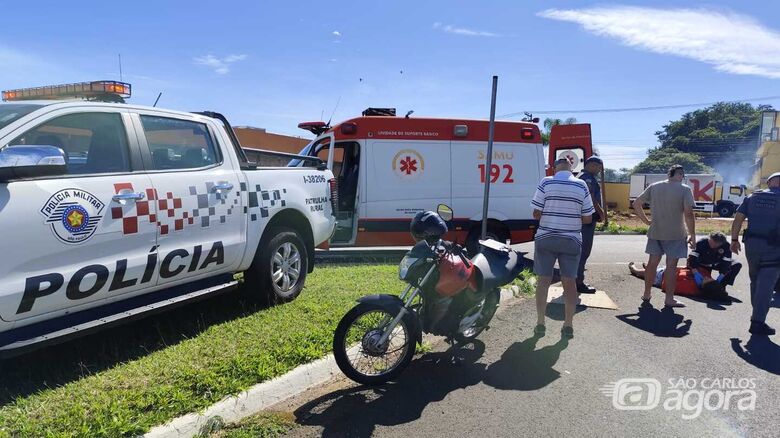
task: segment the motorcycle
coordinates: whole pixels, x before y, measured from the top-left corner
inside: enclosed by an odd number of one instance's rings
[[[388,294],[364,296],[340,321],[334,334],[333,349],[335,359],[341,371],[353,381],[368,385],[382,384],[396,378],[409,365],[422,338],[422,332],[445,337],[454,356],[456,348],[470,342],[488,327],[498,307],[501,287],[516,278],[522,268],[519,254],[503,243],[492,240],[479,240],[480,252],[470,259],[462,246],[442,239],[448,228],[443,225],[426,234],[403,258],[399,266],[399,279],[408,284],[400,296]],[[435,212],[420,213],[424,218],[438,220],[443,224],[452,220],[453,210],[441,203]]]

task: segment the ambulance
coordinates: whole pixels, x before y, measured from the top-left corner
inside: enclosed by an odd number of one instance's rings
[[[481,230],[485,179],[491,182],[488,216],[488,235],[496,240],[517,243],[531,241],[538,223],[532,216],[530,201],[541,178],[551,173],[550,164],[559,157],[567,157],[572,163],[575,174],[582,170],[585,159],[592,154],[590,124],[554,126],[546,158],[539,126],[530,122],[496,121],[492,162],[489,169],[486,164],[489,124],[487,120],[396,117],[394,108],[368,108],[362,115],[331,126],[323,122],[303,122],[298,126],[318,136],[299,155],[314,156],[327,162],[335,176],[334,186],[337,226],[328,246],[389,246],[414,244],[409,233],[410,221],[418,211],[434,210],[439,203],[450,205],[456,214],[448,238],[475,247]],[[293,160],[289,166],[301,166],[301,161]]]

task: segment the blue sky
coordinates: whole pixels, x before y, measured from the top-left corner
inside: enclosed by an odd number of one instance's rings
[[[10,2],[4,6],[4,23],[0,35],[0,88],[5,89],[84,80],[119,78],[117,55],[122,54],[124,79],[133,84],[132,103],[149,104],[163,91],[159,106],[183,110],[211,109],[225,113],[235,125],[261,126],[273,132],[305,136],[296,126],[299,121],[329,118],[340,99],[333,121],[355,116],[368,106],[390,106],[419,115],[488,118],[491,75],[499,75],[498,116],[522,111],[567,110],[657,106],[780,95],[780,3],[768,1],[711,2],[635,1],[604,3],[581,1],[425,1],[364,2],[354,1],[310,2],[200,2],[135,0],[131,2]],[[592,123],[595,141],[610,168],[634,165],[655,142],[654,132],[691,108],[639,112],[538,115],[542,117],[577,117],[579,121]],[[780,99],[757,102],[780,106]]]

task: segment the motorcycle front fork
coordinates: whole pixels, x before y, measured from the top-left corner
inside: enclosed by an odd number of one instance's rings
[[[404,305],[390,323],[384,327],[382,337],[377,341],[377,345],[384,345],[390,335],[401,320],[409,313],[412,303],[421,290],[409,284],[399,298],[404,302]],[[431,276],[434,271],[437,267],[436,264],[432,264],[429,270],[420,282],[420,286],[423,287]],[[384,324],[387,321],[383,321]],[[408,335],[412,335],[410,332]]]
[[[401,320],[406,316],[413,301],[419,293],[419,289],[415,288],[409,284],[400,297],[404,301],[404,305],[397,314],[388,324],[389,316],[385,317],[380,326],[383,326],[383,334],[377,341],[377,345],[384,345],[392,332]]]

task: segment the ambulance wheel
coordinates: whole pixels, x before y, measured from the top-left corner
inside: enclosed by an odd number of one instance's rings
[[[270,304],[290,302],[298,296],[303,288],[308,270],[308,257],[306,247],[302,238],[295,230],[284,227],[274,227],[268,229],[261,240],[258,251],[251,267],[246,273],[246,286],[254,295],[260,298],[266,298]]]
[[[479,252],[479,242],[481,235],[481,225],[472,228],[469,233],[466,240],[466,250],[471,258]],[[486,237],[503,243],[509,238],[508,233],[495,224],[488,223],[487,233]]]
[[[718,206],[718,212],[719,216],[724,217],[732,217],[734,213],[735,209],[733,204],[727,203],[723,203]]]

